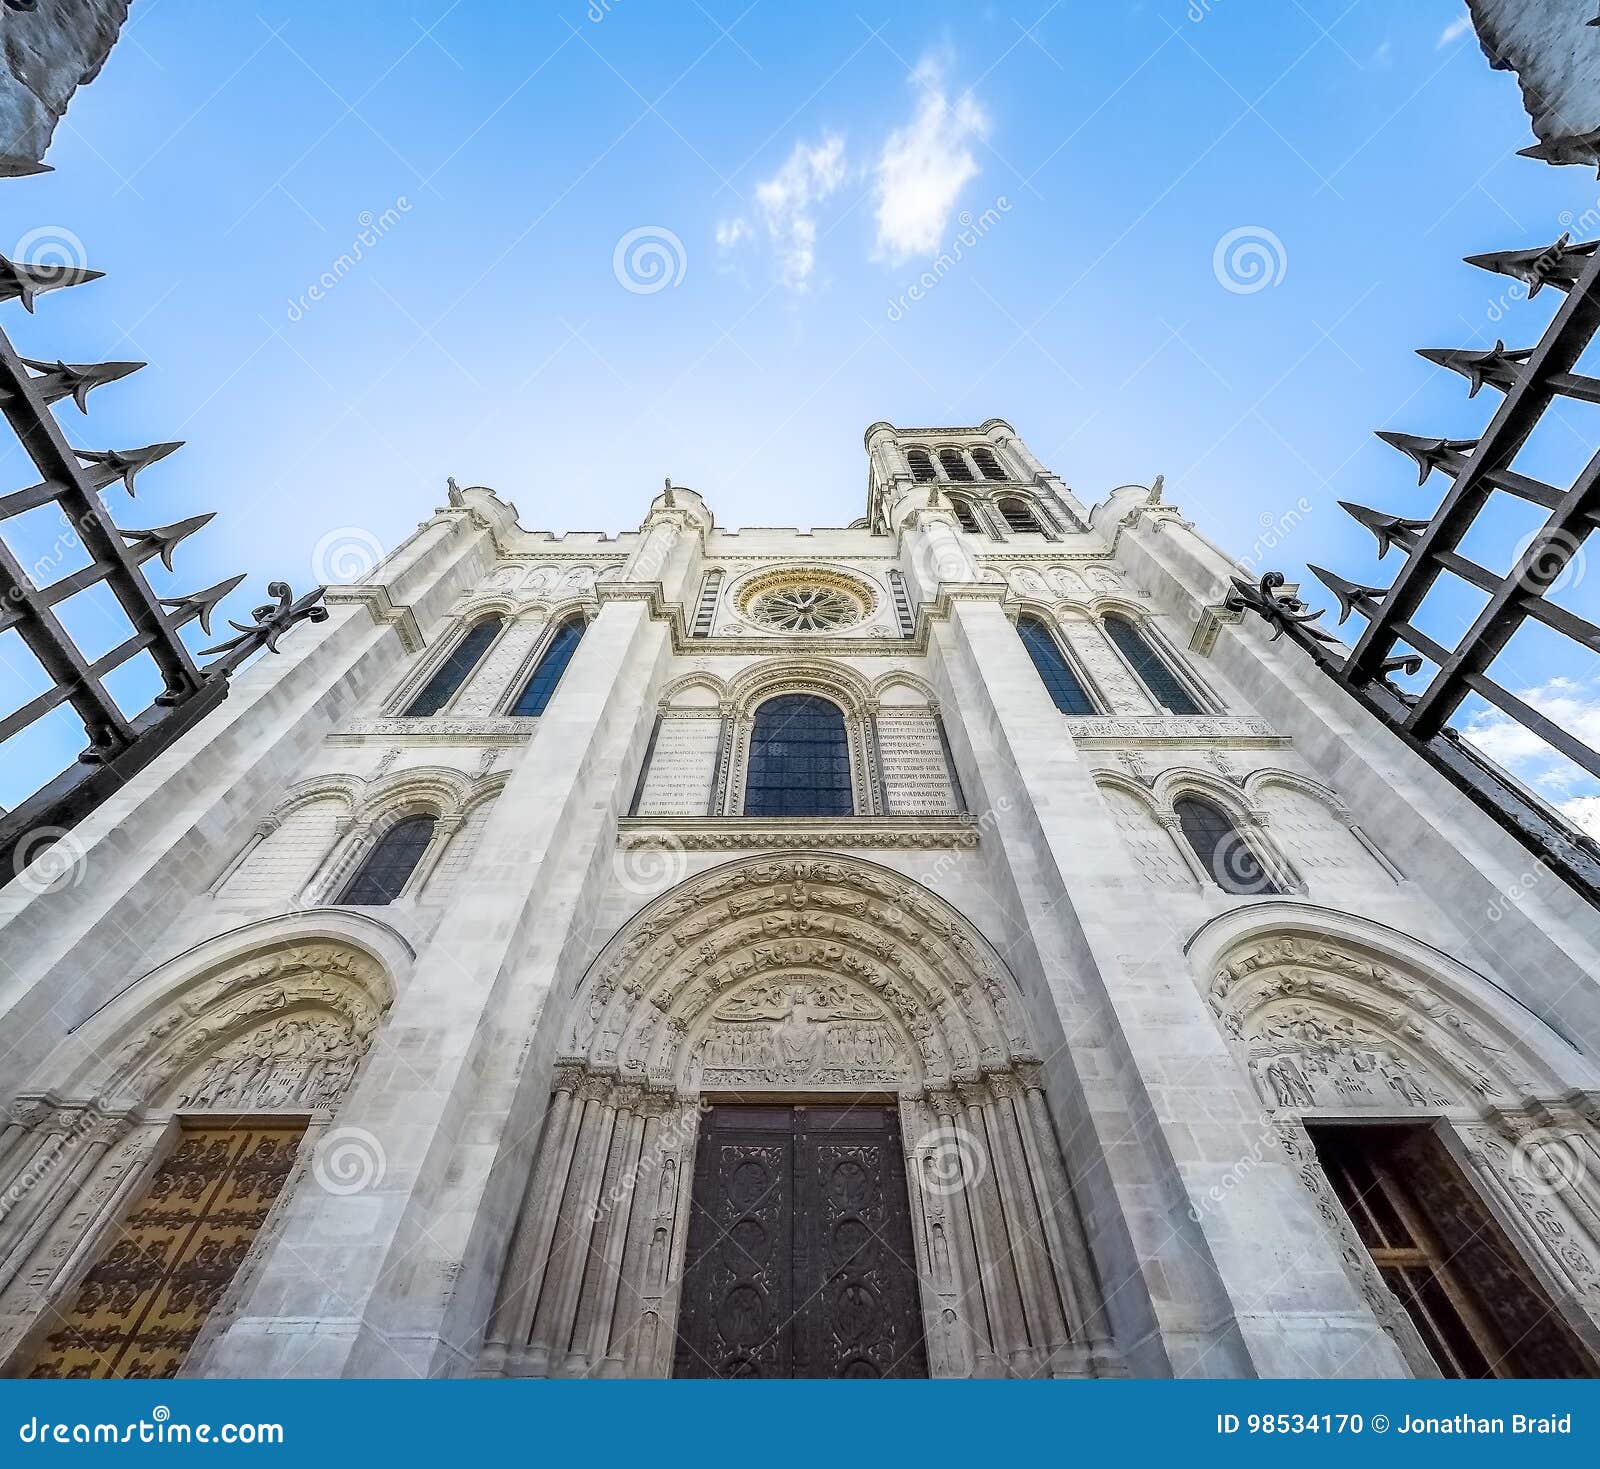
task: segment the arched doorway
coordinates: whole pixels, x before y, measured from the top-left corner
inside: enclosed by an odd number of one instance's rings
[[[867,862],[810,854],[734,862],[687,881],[647,907],[613,938],[577,987],[569,1031],[480,1368],[487,1375],[906,1375],[1095,1375],[1111,1363],[1094,1277],[1013,979],[981,936],[943,900],[914,882]]]
[[[394,993],[388,969],[373,949],[329,933],[288,937],[281,919],[213,942],[140,980],[75,1033],[14,1103],[0,1145],[0,1355],[6,1375],[42,1377],[170,1377],[184,1368],[199,1342],[215,1335],[279,1197],[307,1167],[312,1148],[348,1088]]]
[[[1596,1071],[1578,1052],[1503,990],[1436,949],[1368,920],[1288,900],[1253,905],[1213,920],[1190,940],[1190,950],[1213,1010],[1341,1250],[1349,1274],[1418,1376],[1593,1376],[1600,1368],[1600,1135],[1592,1109]]]

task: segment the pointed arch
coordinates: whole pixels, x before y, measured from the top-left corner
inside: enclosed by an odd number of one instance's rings
[[[1017,631],[1040,677],[1058,710],[1068,715],[1087,715],[1099,712],[1086,686],[1049,624],[1035,612],[1023,611],[1017,619]]]
[[[1108,639],[1121,655],[1145,689],[1160,707],[1170,714],[1182,716],[1206,713],[1199,699],[1140,622],[1121,611],[1111,610],[1103,613],[1100,619]]]

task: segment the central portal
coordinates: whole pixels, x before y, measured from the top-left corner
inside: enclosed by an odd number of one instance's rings
[[[715,1105],[702,1124],[695,1170],[674,1369],[679,1378],[763,1378],[924,1377],[927,1371],[898,1114],[892,1105]]]

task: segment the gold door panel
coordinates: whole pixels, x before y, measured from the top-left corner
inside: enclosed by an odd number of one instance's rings
[[[184,1127],[178,1142],[116,1231],[100,1261],[84,1279],[70,1304],[55,1311],[58,1321],[37,1352],[28,1375],[37,1378],[162,1378],[175,1376],[210,1313],[233,1278],[292,1168],[305,1129],[302,1122]]]

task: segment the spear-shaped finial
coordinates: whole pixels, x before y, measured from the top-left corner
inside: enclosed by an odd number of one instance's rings
[[[197,619],[207,636],[211,631],[210,621],[217,604],[246,579],[243,573],[197,592],[174,598],[159,598],[162,606],[174,609],[170,620],[175,628]]]
[[[214,518],[216,512],[208,512],[167,525],[144,530],[116,528],[140,562],[158,555],[162,563],[168,571],[173,570],[173,551],[179,543],[202,528]]]
[[[321,585],[295,599],[288,582],[274,581],[268,584],[268,593],[277,600],[252,608],[250,624],[243,624],[230,619],[230,624],[239,634],[214,647],[201,650],[202,657],[217,652],[223,655],[202,670],[207,677],[225,677],[261,647],[276,654],[280,638],[299,622],[321,623],[328,618],[328,610],[321,603],[325,590]]]
[[[71,364],[61,361],[52,362],[23,358],[23,363],[36,375],[31,378],[32,386],[41,393],[47,405],[70,395],[81,412],[87,412],[86,397],[93,388],[119,380],[144,367],[142,362],[111,362],[95,364]]]
[[[1492,252],[1464,257],[1468,264],[1520,280],[1529,286],[1528,297],[1533,298],[1547,283],[1570,291],[1599,241],[1571,244],[1569,233],[1563,233],[1552,245],[1541,248]]]
[[[64,265],[32,264],[12,261],[0,254],[0,301],[20,299],[25,309],[33,313],[35,299],[39,294],[88,282],[102,277],[104,272]]]
[[[1375,613],[1387,593],[1387,589],[1358,584],[1318,566],[1308,564],[1308,569],[1333,592],[1339,604],[1340,612],[1338,620],[1342,625],[1353,611],[1358,611],[1370,619]]]
[[[1404,518],[1359,505],[1348,501],[1339,501],[1339,506],[1375,535],[1378,542],[1380,559],[1387,555],[1391,545],[1397,544],[1408,551],[1416,544],[1417,537],[1429,524],[1428,520]]]
[[[1532,355],[1533,348],[1507,349],[1502,340],[1497,340],[1492,350],[1478,351],[1463,349],[1418,349],[1418,354],[1437,365],[1465,376],[1469,383],[1469,398],[1474,397],[1485,383],[1507,392],[1520,379],[1522,367]]]
[[[183,441],[171,441],[126,451],[97,451],[73,450],[77,457],[93,466],[87,476],[97,489],[104,488],[120,479],[131,496],[135,494],[135,476],[143,469],[183,447]]]
[[[1413,459],[1419,466],[1418,484],[1424,484],[1432,469],[1447,469],[1450,455],[1470,453],[1476,446],[1478,439],[1457,439],[1429,438],[1391,431],[1377,431],[1377,436],[1386,443]]]

